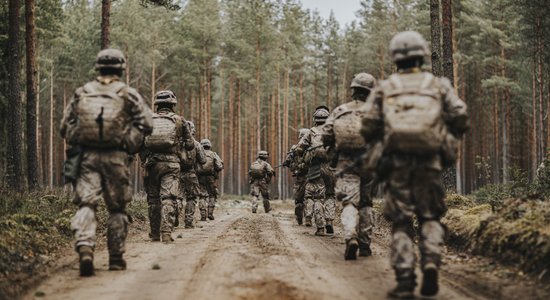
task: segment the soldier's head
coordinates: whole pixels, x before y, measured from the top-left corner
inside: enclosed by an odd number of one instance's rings
[[[427,42],[421,34],[415,31],[404,31],[395,35],[390,42],[389,50],[393,61],[399,70],[403,70],[421,67],[424,63],[424,58],[429,52]]]
[[[267,151],[263,150],[262,150],[258,152],[258,158],[265,161],[267,160],[269,156]]]
[[[196,132],[195,124],[191,121],[187,120],[189,121],[186,121],[189,127],[191,135],[193,135],[194,136]]]
[[[309,129],[305,128],[301,128],[299,131],[299,139],[300,139],[308,133],[309,133]]]
[[[173,112],[177,103],[177,99],[175,95],[172,91],[168,90],[164,90],[156,93],[154,101],[157,111],[161,110],[162,109],[169,109]]]
[[[125,64],[126,60],[123,53],[120,50],[116,49],[107,48],[100,51],[97,55],[95,63],[95,67],[96,71],[98,71],[100,75],[115,75],[121,77],[124,70],[126,66]]]
[[[210,140],[208,139],[202,139],[200,143],[205,150],[210,150],[212,146]]]
[[[352,91],[352,98],[356,100],[365,101],[369,95],[376,84],[376,79],[370,74],[365,72],[356,74],[352,80],[350,87]]]
[[[328,107],[324,106],[318,106],[315,110],[313,114],[313,120],[316,126],[317,125],[321,125],[325,123],[327,118],[329,117],[329,111]]]

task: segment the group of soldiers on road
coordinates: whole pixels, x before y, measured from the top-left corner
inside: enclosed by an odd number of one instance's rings
[[[350,84],[352,100],[331,110],[325,106],[318,106],[313,113],[313,128],[299,130],[298,142],[290,149],[283,165],[290,169],[294,178],[295,215],[298,225],[315,226],[315,236],[333,235],[337,201],[342,203],[341,221],[346,245],[343,258],[350,260],[373,255],[370,246],[374,220],[372,198],[379,184],[383,184],[384,204],[383,215],[392,222],[390,259],[398,285],[387,293],[390,298],[413,299],[416,285],[414,239],[417,231],[419,236],[420,267],[422,272],[421,295],[430,297],[439,293],[438,277],[445,231],[440,221],[446,210],[441,175],[443,169],[455,164],[459,140],[469,127],[466,104],[456,96],[449,81],[422,70],[425,58],[429,52],[425,39],[418,32],[408,31],[393,36],[388,49],[398,72],[379,82],[369,73],[357,73]],[[107,222],[107,245],[109,253],[109,270],[125,270],[127,265],[123,257],[129,221],[125,208],[132,198],[128,168],[135,154],[139,154],[145,173],[144,180],[149,211],[151,241],[173,242],[172,233],[181,220],[186,228],[193,228],[195,210],[198,201],[201,221],[214,220],[214,209],[218,195],[216,183],[224,164],[208,140],[196,141],[194,124],[174,112],[178,101],[172,90],[159,91],[154,98],[154,113],[135,89],[120,81],[125,65],[125,58],[118,49],[106,49],[99,52],[95,67],[99,74],[96,79],[79,88],[65,110],[61,128],[62,135],[71,146],[67,153],[64,176],[73,183],[75,194],[74,202],[80,207],[70,222],[75,234],[81,277],[94,275],[93,257],[97,223],[95,215],[99,200],[104,199],[109,215]],[[267,214],[271,211],[269,185],[276,172],[268,162],[268,151],[260,151],[248,172],[252,198],[252,213],[257,213],[260,199]],[[418,230],[413,225],[416,218]]]

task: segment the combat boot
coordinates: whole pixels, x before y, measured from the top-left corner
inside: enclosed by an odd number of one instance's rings
[[[437,294],[439,289],[438,284],[438,271],[437,266],[433,263],[427,263],[423,269],[423,278],[420,292],[422,296],[431,297]]]
[[[326,233],[331,235],[334,234],[334,229],[332,224],[328,224],[324,227],[326,228]]]
[[[172,243],[174,240],[171,235],[172,234],[165,232],[167,233],[162,233],[162,242],[165,243]]]
[[[157,235],[153,234],[154,233],[149,233],[149,238],[152,239],[150,240],[154,242],[159,241],[161,240],[160,235],[161,234]]]
[[[188,229],[192,229],[196,227],[192,224],[194,223],[185,223],[185,228]]]
[[[88,246],[80,246],[79,248],[78,246],[79,260],[79,264],[80,276],[85,277],[91,276],[94,275],[93,256],[93,251],[92,247]]]
[[[201,214],[201,218],[200,221],[206,221],[207,219],[206,215],[206,211],[201,211],[200,214]]]
[[[414,289],[416,285],[414,271],[407,269],[405,270],[396,270],[397,286],[388,292],[388,297],[395,299],[414,299]]]
[[[346,241],[346,247],[344,255],[346,261],[347,260],[356,260],[357,258],[357,252],[359,244],[356,238],[352,238],[347,240]]]
[[[310,227],[312,226],[312,218],[310,217],[306,217],[305,220],[305,226]]]
[[[371,250],[369,245],[365,245],[361,244],[359,246],[359,256],[366,257],[367,257],[372,255],[372,250]]]
[[[316,236],[323,236],[327,235],[325,233],[325,228],[323,227],[318,227],[315,233]]]
[[[120,255],[110,255],[109,258],[109,270],[112,271],[119,271],[126,270],[126,262],[123,258],[121,253]]]
[[[211,220],[215,220],[215,219],[213,215],[214,208],[208,208],[208,219]]]
[[[253,214],[257,213],[257,210],[255,208],[252,208],[252,213],[255,213]]]

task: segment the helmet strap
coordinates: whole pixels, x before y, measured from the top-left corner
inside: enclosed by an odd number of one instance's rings
[[[352,94],[351,96],[353,100],[363,101],[364,103],[368,97],[370,93],[370,90],[364,88],[356,87],[352,87]]]

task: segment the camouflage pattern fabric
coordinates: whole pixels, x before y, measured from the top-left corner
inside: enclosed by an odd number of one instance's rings
[[[298,176],[298,175],[294,177],[293,194],[294,194],[295,206],[295,214],[297,217],[300,216],[304,216],[305,208],[305,191],[306,181],[307,183],[305,176]]]
[[[194,171],[182,172],[180,176],[180,197],[186,201],[185,208],[185,224],[189,226],[193,225],[195,210],[197,202],[197,197],[199,197],[201,193],[197,175]]]
[[[95,247],[97,222],[95,214],[99,201],[104,200],[109,214],[107,225],[108,230],[107,235],[109,254],[124,254],[128,220],[125,210],[126,206],[132,199],[129,176],[128,155],[125,151],[111,150],[95,150],[87,149],[83,155],[80,172],[75,185],[75,195],[74,202],[80,207],[71,221],[71,228],[75,234],[76,242],[76,247],[85,246]]]
[[[259,179],[257,180],[253,180],[251,184],[251,188],[252,204],[252,210],[257,211],[259,201],[260,197],[261,197],[265,213],[269,212],[271,209],[269,199],[270,201],[269,185],[265,179]]]
[[[173,230],[176,216],[177,206],[177,202],[180,192],[179,181],[180,165],[175,156],[173,162],[166,162],[162,161],[154,163],[147,168],[146,187],[147,199],[149,206],[149,214],[151,230],[151,237],[159,237],[158,233],[171,233]]]
[[[212,175],[199,175],[198,179],[201,190],[201,196],[199,202],[199,209],[202,216],[206,214],[208,208],[214,209],[219,193],[216,182],[216,177]]]
[[[318,228],[324,228],[326,224],[325,199],[325,185],[321,177],[313,180],[308,180],[305,187],[306,213],[306,217],[310,216],[314,218],[315,223]]]

